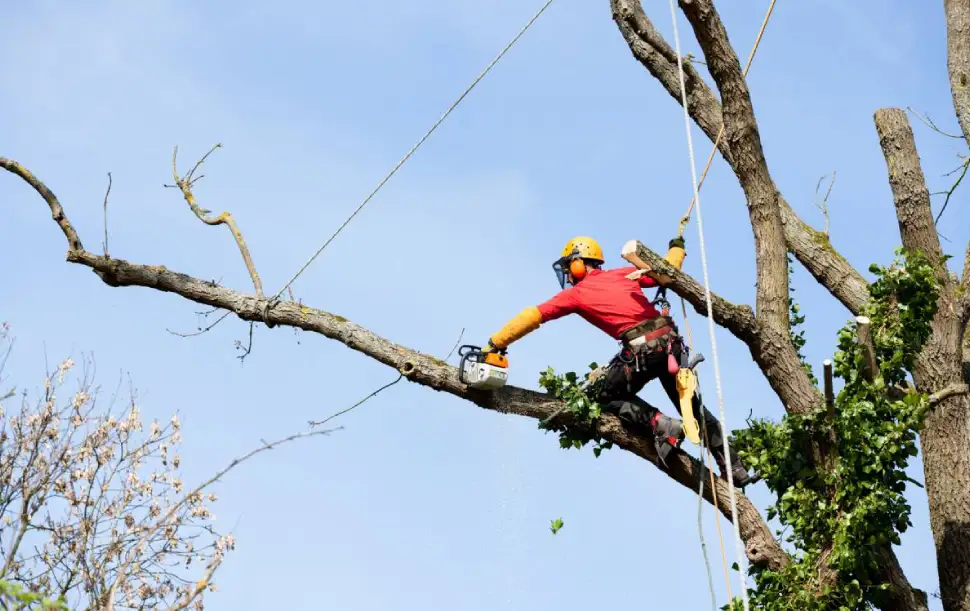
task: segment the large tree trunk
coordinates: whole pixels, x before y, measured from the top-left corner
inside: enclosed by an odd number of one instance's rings
[[[929,393],[963,382],[962,361],[963,311],[957,282],[947,270],[932,214],[929,196],[911,128],[903,110],[883,109],[875,112],[875,123],[887,165],[903,245],[908,249],[922,251],[934,265],[940,288],[938,311],[932,325],[932,336],[925,344],[913,373],[917,389]],[[925,421],[920,437],[923,455],[925,484],[929,501],[931,525],[935,543],[942,601],[946,611],[970,611],[970,416],[970,401],[966,394],[957,394],[939,403]]]

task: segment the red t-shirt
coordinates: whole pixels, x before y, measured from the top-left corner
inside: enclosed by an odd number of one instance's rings
[[[537,306],[544,323],[572,313],[577,314],[615,339],[619,339],[622,332],[644,321],[660,314],[641,289],[657,286],[657,282],[645,274],[636,281],[627,279],[626,275],[638,269],[633,266],[610,270],[591,269],[581,282],[562,291],[547,301]]]

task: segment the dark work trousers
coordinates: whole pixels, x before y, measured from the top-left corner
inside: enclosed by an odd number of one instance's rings
[[[604,409],[617,415],[623,419],[647,430],[653,432],[651,421],[659,409],[637,396],[647,383],[658,378],[670,401],[680,414],[680,404],[675,375],[670,374],[667,367],[668,358],[666,349],[647,351],[644,345],[637,358],[638,363],[624,363],[620,355],[631,353],[625,348],[609,363],[600,392],[600,402]],[[703,436],[705,427],[710,450],[719,463],[723,458],[723,441],[721,425],[716,418],[704,405],[698,388],[692,399],[693,413]],[[676,340],[671,346],[671,352],[679,363],[682,349],[681,340]]]

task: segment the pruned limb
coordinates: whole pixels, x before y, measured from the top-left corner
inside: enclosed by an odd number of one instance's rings
[[[675,268],[659,255],[638,241],[632,240],[624,246],[622,253],[623,258],[658,281],[672,290],[693,306],[700,315],[707,316],[707,311],[704,287],[693,278]],[[727,329],[742,341],[748,342],[752,340],[756,332],[756,323],[754,313],[749,306],[741,306],[734,304],[719,296],[712,294],[712,309],[715,323]]]
[[[799,218],[780,192],[777,197],[787,245],[797,259],[812,275],[821,284],[853,314],[858,314],[869,298],[868,283],[860,273],[834,249],[826,235],[816,230]],[[674,100],[680,103],[679,81],[674,52],[652,24],[643,10],[639,0],[611,0],[613,19],[634,57],[655,77]],[[713,143],[721,127],[721,108],[717,97],[706,83],[699,77],[692,77],[692,67],[685,72],[690,117]],[[740,169],[727,138],[721,138],[717,148],[739,178]]]
[[[806,413],[818,405],[821,396],[808,378],[787,332],[783,334],[759,323],[750,307],[736,305],[712,293],[712,310],[715,323],[725,328],[747,345],[753,358],[787,410],[794,413]],[[649,268],[652,275],[657,276],[674,292],[692,305],[701,316],[707,316],[706,300],[704,287],[694,279],[673,267],[659,255],[637,241],[633,240],[625,245],[622,253],[625,259],[641,269]]]
[[[875,111],[874,120],[881,147],[886,161],[900,233],[904,247],[912,251],[922,251],[933,266],[941,283],[946,284],[948,275],[942,256],[942,251],[931,208],[929,193],[922,170],[911,127],[904,111],[897,108],[886,108]]]
[[[262,297],[263,291],[260,279],[246,242],[235,220],[229,211],[225,211],[216,216],[209,216],[210,211],[201,208],[196,201],[191,189],[196,181],[203,177],[194,177],[195,173],[211,153],[220,148],[222,144],[216,144],[201,158],[185,176],[180,177],[177,170],[177,156],[178,146],[174,149],[172,161],[172,169],[175,183],[182,193],[186,202],[194,214],[204,223],[212,226],[224,224],[228,227],[240,251],[254,286],[257,296]]]
[[[835,399],[833,385],[833,364],[831,360],[826,359],[823,363],[824,393],[825,400],[830,420],[834,419],[834,409]]]
[[[947,62],[949,78],[954,108],[964,137],[970,145],[970,0],[944,0],[947,37]]]
[[[19,176],[30,176],[34,187],[48,203],[69,244],[68,261],[90,267],[109,286],[137,286],[175,294],[192,301],[234,313],[242,320],[263,322],[268,325],[292,327],[314,332],[337,341],[398,371],[410,381],[465,399],[489,410],[543,420],[562,407],[562,402],[545,394],[510,386],[491,392],[472,390],[458,380],[457,369],[437,359],[394,343],[344,318],[291,301],[277,302],[233,290],[158,266],[134,264],[120,259],[109,259],[83,250],[73,228],[64,215],[59,202],[49,189],[15,163],[0,159],[2,166],[20,168],[23,173],[10,170]],[[737,491],[736,498],[740,533],[745,542],[748,558],[752,565],[778,570],[789,562],[789,558],[773,536],[757,509],[746,496]],[[633,430],[614,415],[604,414],[596,423],[596,435],[653,463],[658,464],[652,436],[649,432]],[[671,478],[692,491],[703,471],[703,463],[676,449],[668,458],[665,471]],[[716,482],[717,509],[730,520],[731,515],[730,496],[725,480],[718,478]],[[714,505],[714,494],[705,489],[704,498]]]
[[[879,376],[879,369],[870,325],[871,321],[868,317],[858,316],[856,319],[856,331],[858,344],[862,350],[863,358],[863,374],[870,383],[874,382]]]

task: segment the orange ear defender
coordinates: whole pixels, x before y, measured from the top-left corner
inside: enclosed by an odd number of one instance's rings
[[[569,274],[576,280],[581,280],[587,275],[587,269],[585,263],[582,259],[573,259],[569,265]]]

